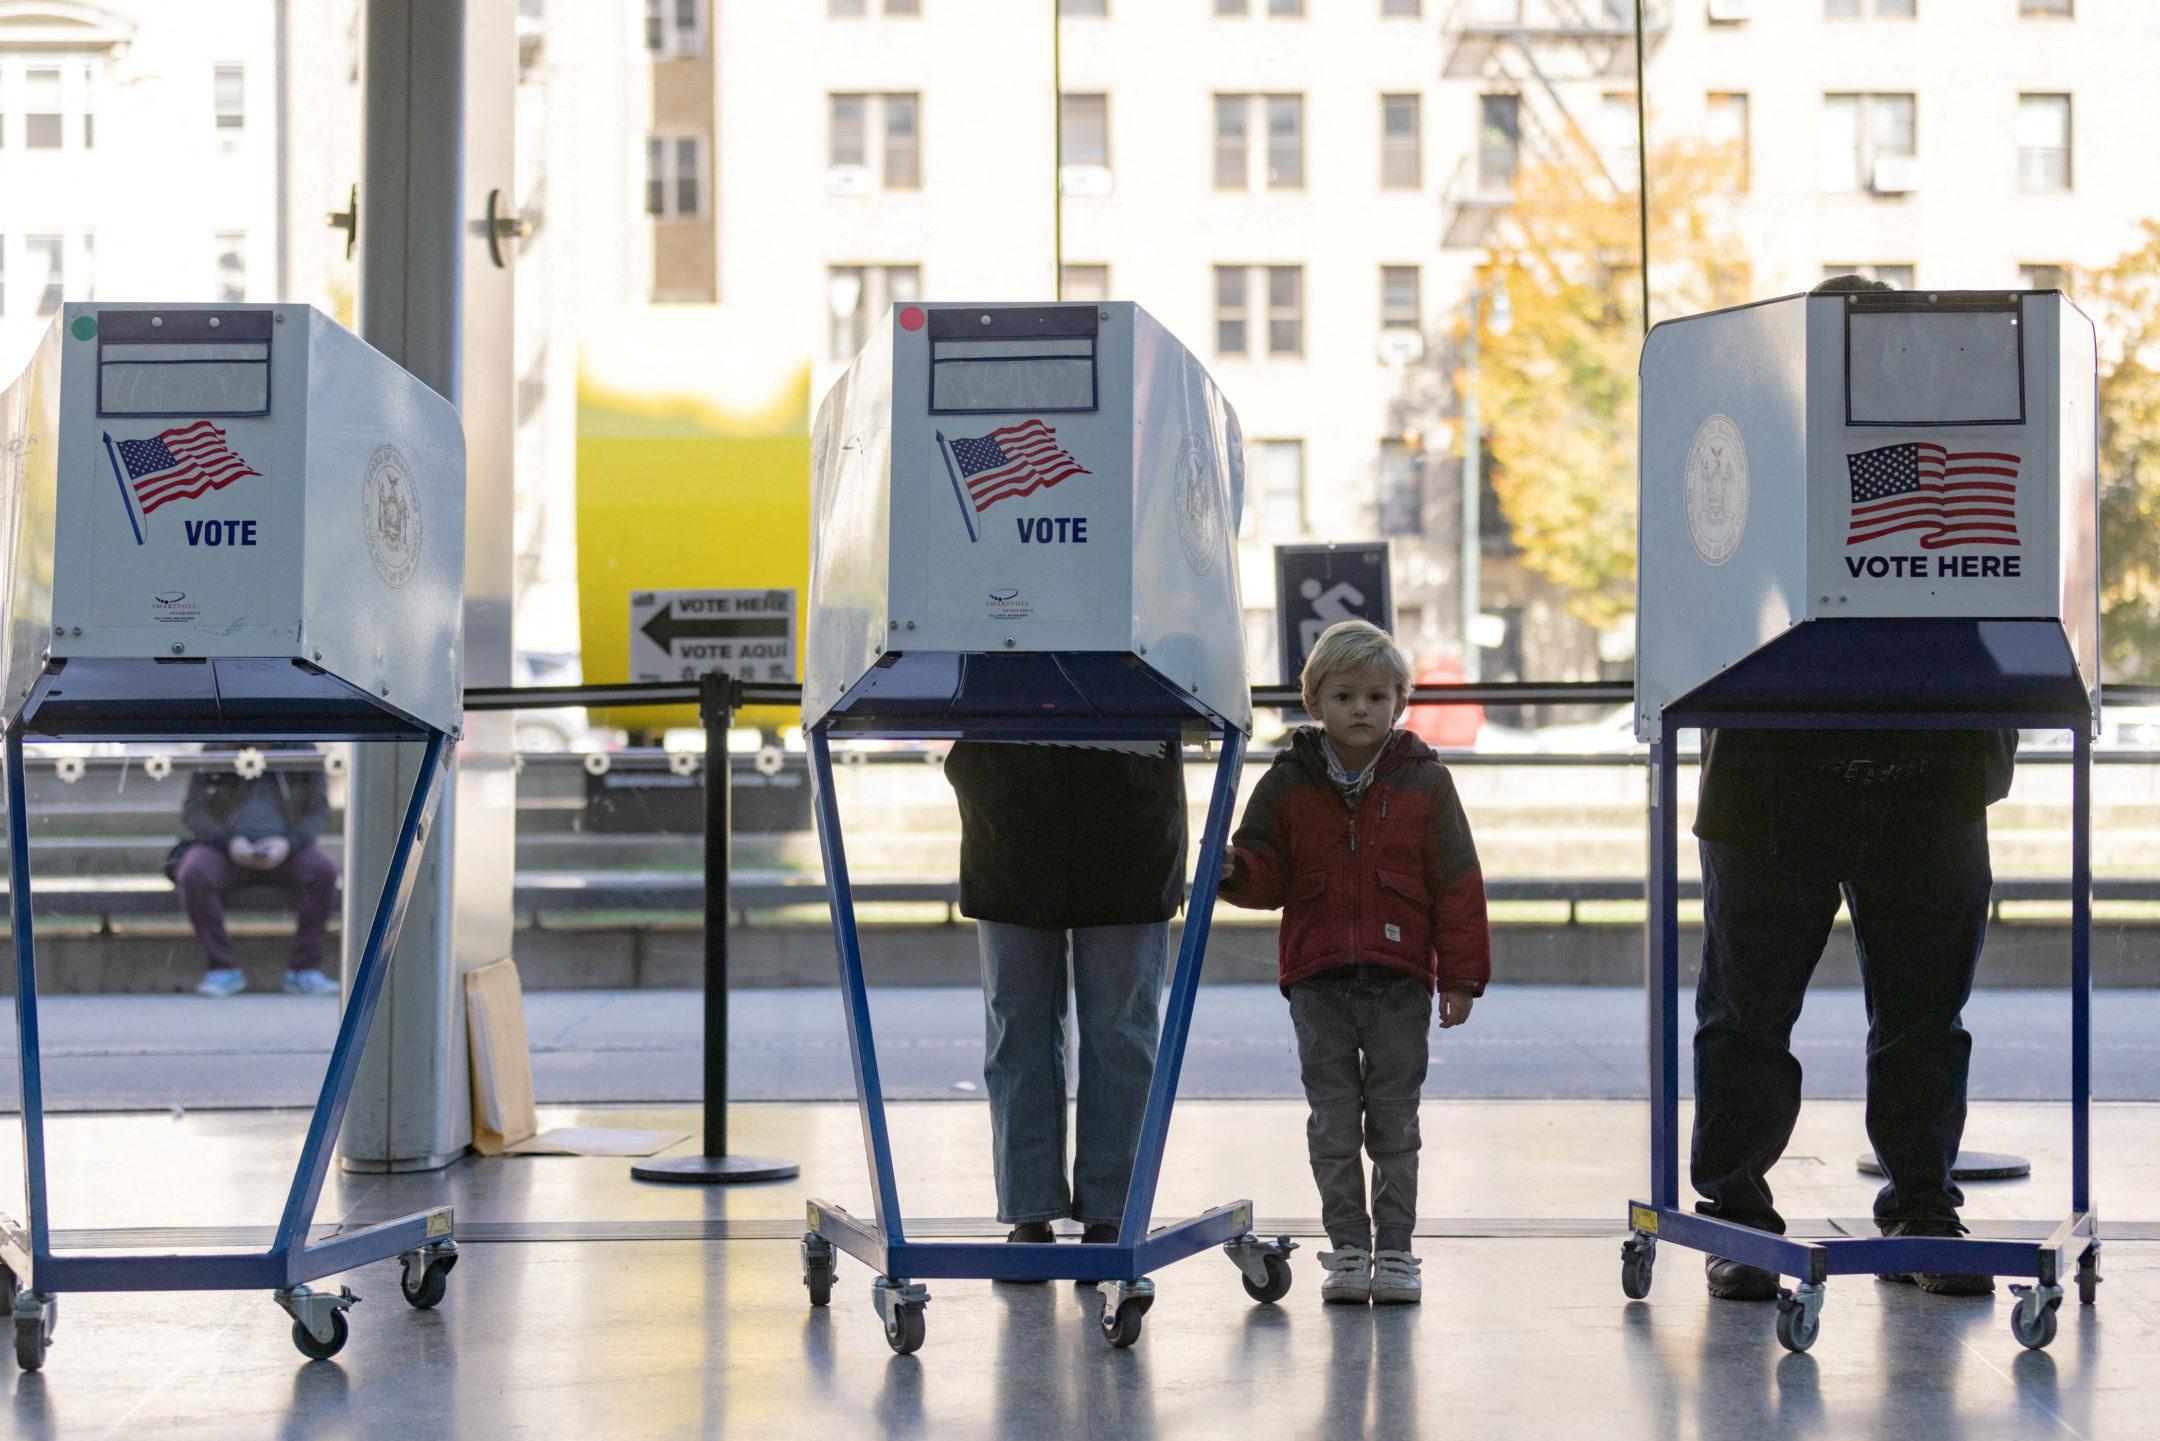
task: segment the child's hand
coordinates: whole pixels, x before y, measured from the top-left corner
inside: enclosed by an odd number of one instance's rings
[[[1235,851],[1226,851],[1222,862],[1218,884],[1226,886],[1232,883],[1237,867],[1237,857]]]
[[[1466,990],[1450,990],[1441,993],[1438,1009],[1438,1025],[1445,1030],[1464,1023],[1469,1019],[1475,998],[1471,992]]]

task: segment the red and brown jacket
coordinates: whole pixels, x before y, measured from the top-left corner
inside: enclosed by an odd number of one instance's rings
[[[1329,777],[1317,727],[1300,727],[1254,790],[1232,842],[1235,868],[1220,897],[1252,910],[1283,908],[1279,947],[1281,988],[1334,967],[1358,963],[1379,964],[1421,977],[1429,988],[1482,992],[1490,976],[1490,942],[1482,878],[1473,839],[1449,772],[1429,745],[1412,733],[1396,732],[1378,762],[1379,769],[1354,812]]]

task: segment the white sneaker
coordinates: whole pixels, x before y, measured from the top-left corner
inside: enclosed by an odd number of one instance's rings
[[[341,990],[340,983],[326,976],[319,968],[287,969],[281,989],[288,994],[321,995],[339,995]]]
[[[209,969],[195,988],[196,994],[207,997],[220,998],[230,997],[247,989],[244,973],[236,967]]]
[[[1417,1304],[1421,1299],[1420,1260],[1410,1252],[1399,1250],[1381,1250],[1374,1253],[1370,1296],[1373,1304]]]
[[[1326,1272],[1320,1287],[1321,1299],[1328,1304],[1366,1304],[1371,1294],[1371,1255],[1364,1248],[1346,1247],[1338,1250],[1319,1252],[1319,1260]]]

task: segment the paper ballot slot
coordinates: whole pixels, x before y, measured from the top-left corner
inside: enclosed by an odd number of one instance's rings
[[[1088,305],[1038,308],[944,308],[929,311],[931,411],[936,414],[983,414],[1013,412],[1079,412],[1095,410],[1099,399],[1096,360],[1097,308]]]
[[[98,311],[97,414],[102,417],[231,417],[267,415],[271,407],[271,343],[274,318],[267,311]]]
[[[1931,299],[1911,293],[1865,293],[1846,297],[1846,404],[1848,425],[1888,426],[2023,425],[2026,419],[2024,350],[2017,295],[1964,293]]]

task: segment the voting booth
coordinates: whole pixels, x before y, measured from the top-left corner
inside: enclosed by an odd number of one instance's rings
[[[1101,1283],[1103,1335],[1115,1346],[1132,1345],[1154,1292],[1146,1273],[1209,1246],[1223,1244],[1255,1299],[1273,1302],[1289,1288],[1288,1241],[1255,1238],[1249,1200],[1150,1231],[1155,1190],[1250,722],[1235,556],[1243,451],[1235,415],[1197,359],[1136,304],[920,304],[895,309],[822,403],[812,440],[813,544],[804,716],[875,1210],[863,1220],[827,1201],[811,1201],[802,1258],[813,1305],[829,1300],[837,1249],[877,1271],[872,1297],[893,1348],[906,1354],[923,1343],[927,1278],[1073,1279]],[[832,776],[830,739],[847,736],[1039,741],[1208,741],[1219,747],[1216,776],[1120,1232],[1112,1246],[909,1240],[895,1178]]]
[[[293,1318],[294,1341],[308,1356],[330,1356],[345,1342],[351,1291],[313,1291],[304,1283],[391,1256],[403,1257],[406,1300],[425,1308],[439,1300],[457,1253],[447,1206],[315,1241],[309,1231],[414,876],[414,859],[439,796],[446,747],[460,728],[465,448],[458,414],[446,401],[324,315],[305,305],[66,305],[0,403],[0,500],[7,528],[0,619],[0,719],[4,719],[27,1216],[0,1219],[0,1254],[20,1365],[41,1366],[63,1290],[269,1289]],[[384,887],[352,974],[332,1056],[273,1243],[266,1252],[175,1255],[54,1250],[47,1191],[24,751],[26,741],[418,740],[427,747]]]
[[[2059,292],[1861,292],[1805,294],[1662,323],[1646,338],[1641,361],[1637,734],[1652,744],[1649,991],[1652,1199],[1631,1204],[1622,1280],[1631,1298],[1647,1294],[1658,1239],[1798,1278],[1779,1300],[1778,1338],[1793,1351],[1813,1343],[1830,1274],[1957,1271],[2029,1278],[2012,1317],[2017,1340],[2036,1349],[2053,1337],[2063,1281],[2075,1263],[2082,1301],[2094,1299],[2098,1246],[2089,1193],[2090,743],[2099,716],[2095,336],[2091,322]],[[2061,728],[2073,735],[2071,1214],[2043,1244],[1961,1238],[1785,1239],[1698,1215],[1679,1198],[1676,733],[1684,728]]]

